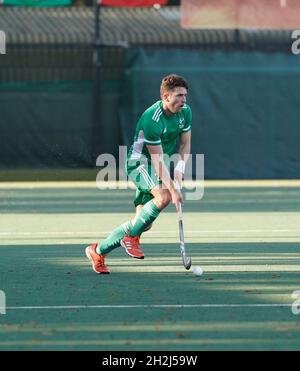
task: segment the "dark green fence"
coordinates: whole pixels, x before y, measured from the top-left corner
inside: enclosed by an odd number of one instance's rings
[[[162,76],[171,73],[183,74],[190,83],[189,101],[194,113],[193,132],[193,153],[203,153],[205,157],[205,178],[300,178],[300,167],[298,159],[299,125],[300,56],[291,54],[291,31],[227,30],[184,30],[180,28],[180,13],[177,7],[164,8],[158,11],[154,9],[130,9],[104,8],[101,14],[101,82],[99,99],[95,99],[95,71],[93,56],[95,23],[93,9],[81,7],[61,7],[53,9],[42,8],[0,7],[0,30],[5,31],[7,38],[7,55],[0,55],[0,169],[95,168],[97,156],[102,153],[111,153],[117,157],[119,145],[130,145],[136,121],[143,110],[159,98],[159,86]]]
[[[76,82],[25,83],[2,85],[0,89],[0,115],[1,119],[0,132],[0,157],[1,169],[23,168],[76,167],[84,167],[93,165],[91,144],[92,140],[91,107],[91,83]]]
[[[197,50],[167,50],[163,51],[139,49],[130,54],[128,61],[125,101],[121,123],[128,144],[133,132],[135,122],[141,112],[153,101],[159,99],[159,82],[164,75],[174,72],[185,76],[189,82],[190,88],[188,100],[193,110],[193,153],[203,153],[205,157],[205,177],[210,178],[300,178],[299,147],[300,127],[299,122],[300,92],[300,57],[284,53],[214,52],[205,52]]]
[[[125,77],[121,80],[103,80],[101,106],[101,121],[95,131],[92,120],[93,82],[56,82],[29,84],[2,85],[0,92],[0,158],[2,168],[25,167],[93,167],[98,154],[108,152],[118,155],[118,145],[130,145],[136,121],[143,110],[159,98],[159,85],[162,77],[171,72],[184,75],[190,83],[189,102],[193,110],[193,153],[203,153],[205,157],[205,177],[210,178],[298,178],[300,174],[299,157],[298,153],[300,132],[299,119],[300,95],[300,58],[291,54],[279,53],[220,52],[214,51],[145,49],[140,48],[129,51]]]

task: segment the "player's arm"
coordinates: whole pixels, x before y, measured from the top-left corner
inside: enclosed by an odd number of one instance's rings
[[[182,160],[186,163],[189,157],[191,149],[191,131],[187,131],[189,132],[182,132],[180,136],[179,155],[180,153],[181,160]]]
[[[190,154],[191,148],[191,131],[187,131],[189,132],[182,132],[180,136],[179,152],[180,158],[174,170],[174,181],[178,182],[180,186],[184,176],[186,161],[187,163]]]
[[[151,156],[151,160],[156,173],[161,180],[165,187],[170,191],[172,199],[172,203],[177,207],[180,202],[182,202],[182,196],[180,192],[175,189],[174,184],[172,180],[169,172],[164,162],[163,157],[163,150],[161,145],[154,145],[156,146],[147,145],[147,148]]]

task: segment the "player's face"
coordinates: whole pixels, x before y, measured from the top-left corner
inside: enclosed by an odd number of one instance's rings
[[[186,102],[187,95],[187,91],[186,88],[182,87],[177,87],[173,89],[175,90],[169,91],[171,92],[166,93],[164,98],[166,106],[169,111],[174,114],[180,112]]]

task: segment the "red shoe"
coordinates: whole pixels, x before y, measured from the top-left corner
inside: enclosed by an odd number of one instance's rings
[[[108,268],[106,266],[104,261],[105,259],[105,255],[100,255],[96,252],[97,244],[93,244],[87,247],[86,247],[85,251],[86,255],[92,264],[92,267],[95,272],[99,274],[109,274],[110,272]]]
[[[138,236],[130,237],[132,236],[126,235],[120,242],[121,245],[125,250],[128,255],[134,258],[140,259],[144,259],[144,254],[140,247],[140,245],[139,241],[140,237]]]

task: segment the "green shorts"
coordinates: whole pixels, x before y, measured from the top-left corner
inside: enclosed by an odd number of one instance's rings
[[[127,165],[127,169],[126,167],[127,174],[129,178],[135,185],[137,187],[136,196],[134,203],[135,206],[147,204],[146,203],[153,198],[151,191],[154,187],[162,183],[160,179],[157,176],[154,169],[151,165],[145,165],[143,164],[137,167],[131,167]]]

